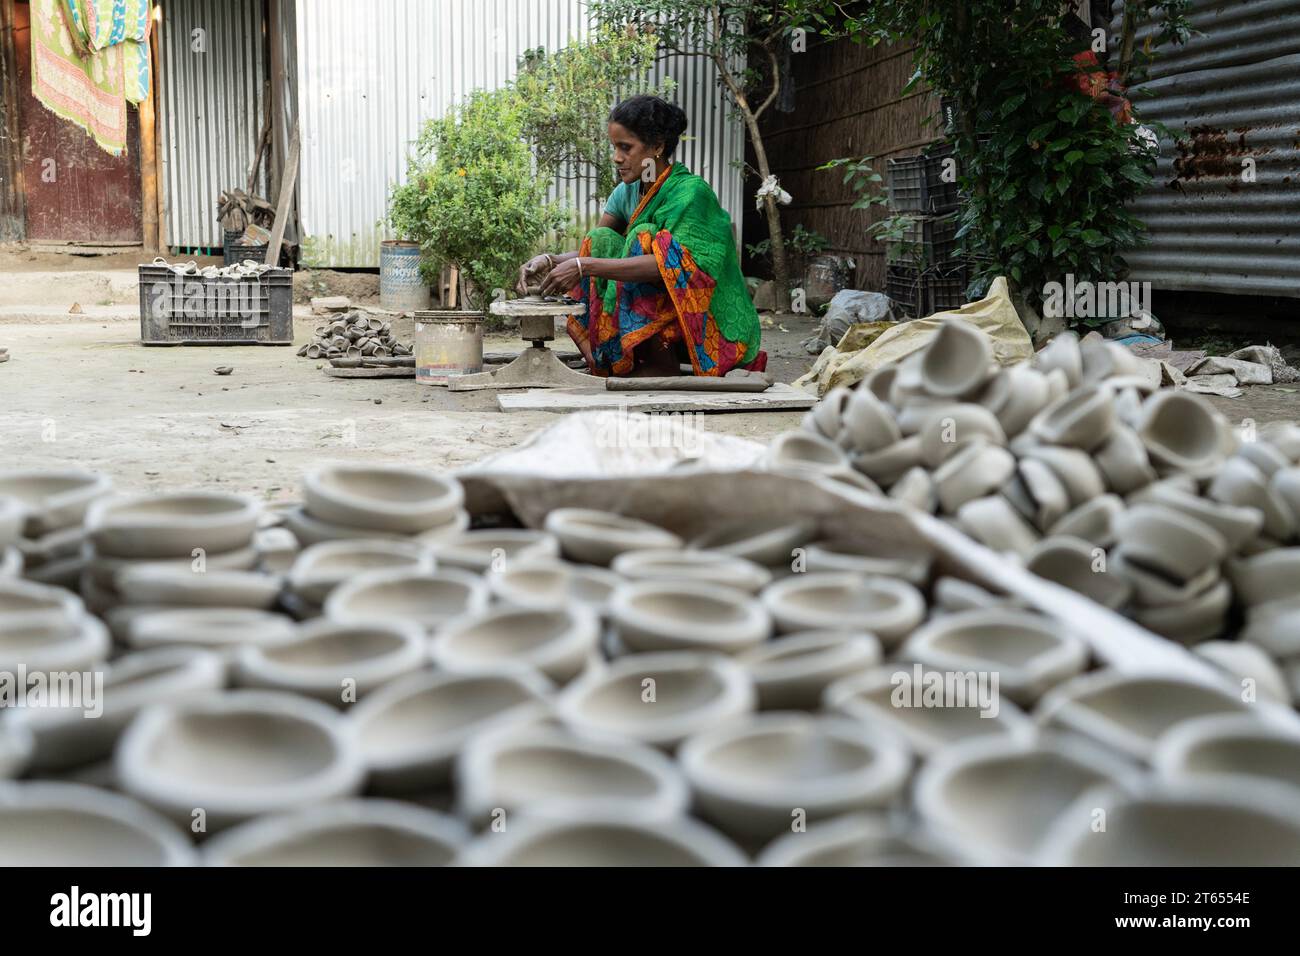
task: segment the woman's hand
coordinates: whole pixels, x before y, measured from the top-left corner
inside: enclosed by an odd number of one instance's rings
[[[547,274],[542,284],[541,292],[542,296],[553,296],[564,295],[577,286],[586,273],[580,265],[581,258],[575,257],[560,262]]]
[[[554,261],[553,257],[547,254],[539,254],[526,262],[520,269],[516,290],[521,296],[528,294],[527,290],[528,286],[535,286],[542,282],[552,270]]]

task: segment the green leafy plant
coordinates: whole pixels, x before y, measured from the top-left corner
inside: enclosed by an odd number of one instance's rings
[[[785,243],[787,249],[794,253],[805,257],[815,255],[829,247],[829,240],[822,234],[814,230],[808,230],[801,224],[797,224]],[[746,248],[750,255],[756,258],[766,258],[770,251],[770,241],[766,239],[754,244],[747,244]]]
[[[782,92],[781,57],[788,51],[800,48],[808,34],[836,32],[839,19],[838,10],[821,0],[594,0],[591,10],[597,21],[657,36],[661,47],[680,55],[703,57],[715,66],[721,87],[745,127],[757,166],[751,170],[761,182],[772,176],[760,121]],[[768,229],[768,246],[774,276],[778,311],[789,311],[790,269],[777,199],[771,192],[764,195],[762,206]]]
[[[442,118],[427,122],[408,161],[407,182],[390,191],[389,220],[399,235],[421,244],[424,276],[431,280],[434,261],[455,264],[469,281],[468,293],[475,308],[481,308],[497,288],[512,288],[518,268],[548,230],[560,228],[568,218],[560,208],[546,200],[548,181],[535,173],[531,152],[525,138],[517,97],[509,88],[490,92],[477,91]]]
[[[605,27],[583,42],[573,43],[551,54],[540,48],[524,51],[513,87],[519,103],[519,114],[524,137],[532,147],[539,175],[550,178],[593,180],[597,199],[604,200],[616,184],[607,132],[607,118],[616,99],[640,93],[669,97],[676,85],[669,79],[657,85],[649,79],[659,45],[656,37],[633,30]]]
[[[871,165],[875,157],[865,156],[860,158],[849,157],[832,160],[818,167],[819,171],[844,169],[843,182],[857,195],[850,208],[858,211],[887,206],[882,175]],[[871,224],[867,230],[867,236],[887,245],[891,258],[909,260],[919,267],[923,265],[923,243],[915,241],[914,236],[918,217],[902,213],[887,216]]]
[[[839,19],[834,28],[864,42],[913,41],[916,72],[909,87],[923,80],[932,90],[956,102],[958,121],[952,136],[965,202],[959,235],[966,253],[977,258],[976,287],[995,275],[1004,274],[1036,305],[1044,285],[1071,273],[1078,279],[1110,281],[1127,272],[1122,253],[1143,241],[1144,226],[1126,205],[1152,183],[1153,156],[1136,123],[1119,122],[1112,112],[1128,82],[1136,80],[1163,44],[1184,42],[1190,34],[1185,15],[1190,0],[1130,0],[1121,35],[1118,70],[1107,81],[1111,92],[1093,97],[1084,88],[1087,78],[1075,56],[1090,49],[1105,61],[1104,38],[1082,39],[1067,30],[1069,4],[1059,0],[973,0],[941,4],[926,0],[899,0],[886,4],[822,4],[823,16]],[[1159,13],[1161,26],[1139,50],[1135,41],[1138,25]]]

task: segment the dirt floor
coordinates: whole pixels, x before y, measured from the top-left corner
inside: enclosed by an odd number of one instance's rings
[[[297,498],[303,469],[330,460],[414,463],[436,469],[455,469],[514,445],[556,419],[549,413],[501,413],[491,392],[453,393],[403,379],[348,381],[326,378],[317,361],[297,358],[289,347],[141,347],[134,271],[140,251],[93,258],[26,251],[0,248],[0,345],[10,349],[11,360],[0,365],[0,467],[84,466],[109,473],[124,490],[216,486],[248,491],[276,500]],[[788,382],[804,373],[814,360],[799,344],[817,325],[811,317],[764,318],[763,342],[776,378]],[[1253,387],[1237,400],[1210,398],[1232,421],[1300,419],[1300,387]],[[764,442],[799,422],[799,412],[715,414],[704,418],[707,428]],[[488,351],[518,350],[525,343],[505,335],[493,335],[484,342]],[[298,308],[296,343],[306,342],[318,320]],[[400,338],[410,341],[414,323],[404,318],[394,324]],[[234,366],[231,376],[216,376],[214,367]]]

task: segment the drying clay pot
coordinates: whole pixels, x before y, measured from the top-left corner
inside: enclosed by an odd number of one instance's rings
[[[784,518],[760,516],[742,523],[726,524],[698,536],[690,542],[691,549],[717,551],[746,559],[765,567],[788,565],[792,558],[793,550],[807,543],[816,531],[816,524],[811,521],[790,521]]]
[[[893,386],[897,376],[899,366],[895,364],[889,364],[877,368],[867,374],[858,386],[859,391],[864,389],[874,394],[876,398],[885,403],[890,403]]]
[[[1016,601],[1004,595],[995,594],[979,586],[958,578],[942,577],[936,580],[933,589],[934,603],[938,609],[951,613],[962,611],[1017,606]]]
[[[1292,866],[1300,856],[1300,816],[1291,804],[1228,786],[1201,784],[1193,786],[1183,780],[1177,789],[1153,786],[1134,796],[1115,790],[1087,793],[1060,817],[1045,839],[1039,862],[1049,866],[1138,866],[1149,867]],[[1105,814],[1106,832],[1098,832],[1095,825],[1099,812]]]
[[[479,573],[502,570],[514,561],[522,562],[538,558],[553,558],[559,556],[559,543],[553,535],[539,531],[524,529],[483,529],[452,535],[431,543],[435,557],[440,565]]]
[[[914,687],[915,668],[900,665],[880,668],[844,678],[829,685],[823,696],[823,705],[826,710],[868,723],[882,723],[896,730],[918,755],[928,756],[957,741],[989,735],[1007,735],[1028,739],[1034,735],[1034,725],[1017,706],[1008,700],[998,700],[996,713],[982,708],[977,700],[969,700],[966,706],[944,705],[943,697],[938,697],[936,706],[925,706],[924,690],[929,682],[934,681],[937,688],[943,686],[943,675],[935,673],[932,678],[923,668],[921,687]]]
[[[907,404],[899,408],[897,415],[897,422],[903,437],[919,437],[921,430],[933,419],[955,413],[966,404],[955,400],[923,396],[909,400]]]
[[[292,533],[285,527],[260,527],[254,536],[253,546],[258,555],[258,568],[265,573],[280,576],[287,575],[301,551],[299,543]]]
[[[607,612],[609,598],[622,581],[618,575],[606,570],[584,565],[569,564],[551,559],[540,559],[526,562],[511,562],[504,571],[488,576],[489,584],[493,594],[502,604],[518,608],[541,609],[564,608],[576,604],[603,615]]]
[[[830,477],[846,473],[850,467],[848,459],[840,447],[830,440],[808,431],[794,431],[781,434],[769,445],[764,457],[765,464],[770,470],[794,475],[819,476]]]
[[[912,764],[905,743],[891,731],[841,718],[791,713],[771,713],[749,716],[697,734],[682,744],[678,755],[681,768],[690,783],[699,812],[725,832],[742,840],[770,840],[789,830],[793,814],[801,809],[811,822],[845,813],[886,806],[899,795]]]
[[[917,589],[904,581],[883,577],[867,579],[852,573],[807,573],[794,575],[770,585],[761,596],[780,633],[825,629],[860,629],[876,635],[887,648],[897,645],[925,618],[925,601]]]
[[[1300,803],[1300,731],[1293,726],[1283,727],[1268,724],[1251,715],[1211,716],[1189,721],[1173,729],[1160,740],[1152,762],[1155,769],[1172,787],[1184,780],[1235,782],[1292,787],[1291,799]]]
[[[901,476],[889,490],[889,497],[930,514],[936,513],[938,507],[937,492],[932,477],[928,471],[920,467],[914,467]]]
[[[436,666],[442,670],[458,672],[482,672],[523,667],[534,668],[559,685],[566,683],[580,673],[595,650],[600,631],[599,618],[590,609],[575,605],[569,608],[539,609],[497,608],[456,618],[441,627],[430,645],[430,654]]]
[[[39,614],[56,623],[73,624],[80,620],[85,610],[83,603],[76,595],[59,588],[50,587],[19,579],[0,579],[0,628],[6,627],[6,619],[11,615],[24,615]]]
[[[1300,529],[1300,467],[1288,467],[1275,473],[1270,480],[1269,489],[1274,499],[1286,507],[1297,529]]]
[[[349,710],[346,720],[357,741],[369,776],[369,788],[378,792],[399,793],[442,787],[448,782],[455,757],[472,735],[497,727],[538,721],[548,714],[551,683],[539,674],[521,670],[508,673],[472,674],[421,672],[404,677],[374,692]]]
[[[350,795],[361,787],[364,773],[357,745],[337,713],[321,703],[290,694],[258,691],[237,691],[196,696],[188,700],[154,705],[142,712],[127,729],[115,752],[115,768],[123,790],[187,826],[193,821],[193,810],[203,809],[209,833],[258,815],[296,808],[314,802]]]
[[[1241,639],[1259,647],[1278,658],[1289,658],[1300,657],[1300,598],[1292,598],[1271,601],[1248,608],[1246,615],[1246,625],[1241,634]]]
[[[61,470],[0,471],[0,499],[15,498],[24,514],[23,535],[34,538],[81,524],[91,503],[111,491],[111,480],[105,475],[77,469]],[[0,544],[4,542],[6,534],[0,529]],[[4,526],[4,519],[0,517],[0,528]]]
[[[772,631],[772,622],[762,604],[745,592],[709,583],[697,583],[680,580],[648,580],[625,584],[614,591],[610,599],[610,615],[618,636],[625,647],[634,652],[701,650],[735,653],[768,640]]]
[[[933,558],[929,551],[912,545],[877,542],[859,539],[826,539],[808,546],[805,553],[806,571],[821,572],[849,571],[869,576],[882,575],[898,578],[920,587],[928,581]]]
[[[1265,534],[1279,541],[1287,541],[1296,530],[1295,521],[1285,501],[1272,493],[1266,476],[1254,465],[1242,457],[1228,459],[1221,467],[1208,488],[1208,497],[1224,504],[1258,509],[1264,516],[1263,530]]]
[[[467,843],[471,834],[459,820],[406,803],[376,799],[356,799],[328,803],[244,823],[217,836],[203,845],[203,860],[211,866],[326,867],[361,866],[447,866]]]
[[[14,673],[21,666],[32,672],[70,671],[79,672],[93,669],[108,657],[110,645],[109,633],[101,621],[88,615],[71,622],[56,613],[30,612],[0,615],[0,672]]]
[[[1043,444],[1067,446],[1090,452],[1106,441],[1111,435],[1116,420],[1111,391],[1100,387],[1084,387],[1074,391],[1044,408],[1030,424],[1030,432]]]
[[[1239,600],[1252,608],[1270,602],[1297,597],[1297,586],[1300,582],[1300,547],[1277,549],[1250,557],[1238,559],[1229,563],[1228,570]]]
[[[626,739],[670,750],[693,733],[754,710],[756,699],[753,684],[746,670],[733,660],[717,654],[677,652],[658,654],[637,654],[621,657],[602,670],[588,672],[567,686],[557,700],[556,713],[573,732],[605,739]]]
[[[67,783],[37,782],[0,782],[0,857],[8,867],[142,867],[195,865],[194,853],[186,837],[168,821],[133,800],[96,787]]]
[[[24,524],[27,517],[27,509],[19,499],[10,497],[0,497],[0,548],[9,548],[17,545],[22,538]]]
[[[750,673],[757,691],[759,708],[765,710],[818,710],[826,687],[838,679],[873,668],[880,662],[882,654],[879,640],[865,632],[839,631],[810,631],[787,635],[764,643],[739,655],[737,659]]]
[[[207,570],[198,573],[191,568],[166,568],[145,566],[126,569],[117,574],[115,589],[126,603],[202,607],[268,609],[275,604],[281,589],[280,578],[255,572]]]
[[[434,571],[434,560],[428,548],[412,542],[377,540],[346,540],[325,542],[309,546],[300,553],[289,572],[288,585],[290,590],[305,601],[322,604],[333,589],[345,581],[366,572],[401,570],[420,572]]]
[[[1026,455],[1047,465],[1066,489],[1070,499],[1071,507],[1077,507],[1106,493],[1103,477],[1092,457],[1088,453],[1072,448],[1048,446],[1039,446],[1029,450]]]
[[[1026,563],[1027,570],[1041,577],[1083,594],[1099,604],[1112,610],[1119,610],[1127,604],[1132,595],[1132,586],[1121,577],[1109,571],[1104,562],[1098,565],[1095,545],[1077,538],[1062,536],[1052,536],[1041,541],[1030,554]]]
[[[1203,397],[1184,391],[1162,391],[1149,398],[1143,406],[1142,416],[1136,428],[1154,464],[1171,470],[1199,474],[1217,467],[1225,457],[1219,425],[1214,410]]]
[[[987,737],[964,742],[932,756],[917,777],[915,799],[922,820],[952,842],[992,854],[999,862],[1012,865],[1031,864],[1055,821],[1084,794],[1100,785],[1133,786],[1137,775],[1130,763],[1086,742],[1048,736],[1035,743],[1009,737]]]
[[[953,515],[965,503],[991,494],[1004,484],[1016,472],[1017,462],[1015,457],[1004,448],[983,443],[976,443],[967,446],[946,460],[933,474],[941,511]]]
[[[772,575],[769,570],[753,562],[721,552],[697,550],[647,550],[625,552],[614,559],[610,570],[626,579],[633,581],[649,580],[658,581],[682,580],[705,584],[714,584],[755,594],[771,581]]]
[[[428,530],[446,522],[460,509],[463,502],[463,491],[458,481],[412,468],[370,465],[333,465],[309,470],[304,477],[304,500],[309,513],[323,521],[397,534],[412,534]]]
[[[1211,638],[1223,632],[1229,608],[1232,602],[1232,591],[1227,581],[1221,580],[1212,587],[1188,601],[1162,606],[1140,608],[1134,612],[1134,619],[1145,628],[1168,639],[1189,645]]]
[[[852,392],[840,415],[841,425],[838,440],[841,445],[860,452],[874,452],[902,439],[893,411],[868,389],[860,388]]]
[[[1217,587],[1222,579],[1219,566],[1212,566],[1186,582],[1174,582],[1164,575],[1129,561],[1122,548],[1110,552],[1108,560],[1108,571],[1127,581],[1133,589],[1135,604],[1142,608],[1153,608],[1183,606]]]
[[[1241,444],[1236,453],[1238,457],[1250,462],[1254,466],[1264,475],[1266,479],[1271,479],[1278,471],[1286,469],[1292,464],[1290,459],[1278,449],[1266,442],[1260,441],[1246,441]]]
[[[1144,567],[1154,569],[1177,581],[1185,582],[1224,560],[1228,547],[1220,534],[1198,520],[1178,511],[1155,504],[1140,504],[1127,511],[1117,519],[1116,530],[1120,543],[1119,547],[1126,560]]]
[[[1040,539],[1034,528],[1025,521],[1004,495],[992,495],[968,501],[957,510],[956,521],[958,528],[987,547],[998,552],[1010,552],[1024,557],[1028,555]]]
[[[1076,636],[1062,629],[1059,623],[1033,612],[1013,609],[971,610],[944,616],[918,629],[903,646],[899,653],[902,659],[921,663],[927,669],[956,672],[993,672],[999,674],[999,692],[1018,704],[1029,705],[1055,685],[1082,672],[1090,658],[1087,646]]]
[[[943,321],[923,351],[919,369],[921,381],[927,392],[934,396],[959,397],[972,393],[988,380],[994,359],[991,341],[988,335],[980,329],[962,320],[954,319]]]
[[[126,643],[133,648],[140,649],[173,646],[199,647],[215,650],[233,650],[239,646],[267,644],[286,638],[294,633],[295,625],[291,619],[281,614],[245,608],[214,608],[159,610],[134,618],[128,626]]]
[[[756,860],[756,865],[764,867],[851,867],[949,866],[967,862],[948,847],[939,847],[934,839],[927,836],[900,833],[888,818],[875,813],[858,813],[816,823],[804,831],[787,833],[766,846]]]
[[[1184,721],[1209,714],[1238,713],[1246,710],[1248,705],[1218,686],[1175,675],[1137,675],[1103,669],[1076,678],[1054,689],[1038,705],[1035,715],[1041,725],[1080,733],[1134,759],[1149,760],[1160,737],[1171,728]]]
[[[891,484],[907,471],[922,464],[922,440],[919,434],[914,434],[878,451],[867,453],[856,453],[851,456],[851,464],[854,469],[876,482],[887,485]]]
[[[458,865],[501,867],[601,867],[624,866],[668,867],[745,867],[749,860],[738,848],[710,828],[687,817],[647,823],[617,814],[588,814],[579,819],[522,818],[500,833],[487,832],[474,841],[459,858]]]
[[[842,413],[853,393],[849,388],[839,387],[829,391],[826,395],[805,417],[805,424],[809,429],[822,437],[835,440],[840,433]]]
[[[33,736],[22,722],[9,717],[0,721],[0,781],[16,777],[24,772],[30,760],[35,747]]]
[[[1109,489],[1117,494],[1125,495],[1149,485],[1156,480],[1155,470],[1151,467],[1146,448],[1134,430],[1123,424],[1116,424],[1111,431],[1109,438],[1094,450],[1094,459]]]
[[[355,623],[391,620],[413,622],[430,631],[463,614],[480,612],[486,609],[489,599],[488,584],[480,577],[455,568],[430,572],[403,570],[369,572],[355,577],[335,588],[329,595],[324,606],[326,616],[334,620]]]
[[[1035,366],[1042,372],[1049,375],[1057,371],[1064,376],[1069,389],[1077,388],[1083,381],[1083,364],[1079,338],[1074,332],[1066,331],[1055,336],[1044,348],[1037,352],[1033,360]]]
[[[117,578],[132,572],[149,572],[158,571],[165,574],[222,572],[229,571],[249,571],[257,565],[258,555],[252,546],[225,552],[206,553],[203,557],[204,572],[196,572],[198,557],[188,557],[168,559],[125,559],[96,554],[91,546],[87,546],[85,568],[96,589],[112,597],[115,603],[120,599],[117,590]]]
[[[592,813],[607,812],[648,823],[672,820],[688,812],[690,792],[677,766],[660,751],[626,741],[612,742],[585,739],[558,728],[538,725],[512,727],[477,735],[459,756],[456,767],[458,813],[478,826],[487,825],[500,807],[510,820],[516,813],[581,819]]]
[[[261,504],[248,496],[225,493],[193,492],[189,493],[155,494],[123,499],[100,499],[93,502],[85,516],[88,536],[98,554],[112,557],[145,559],[193,557],[195,549],[215,553],[247,548],[255,531]]]
[[[1182,513],[1217,531],[1224,539],[1229,550],[1235,552],[1256,539],[1263,528],[1263,515],[1259,510],[1220,503],[1180,489],[1174,485],[1162,481],[1151,485],[1141,497],[1141,501],[1161,505]]]
[[[1279,451],[1293,464],[1300,464],[1300,423],[1292,421],[1274,421],[1259,426],[1258,439],[1267,442]]]
[[[41,771],[60,770],[92,763],[109,757],[118,738],[141,710],[153,704],[187,700],[194,695],[222,689],[226,681],[226,670],[223,660],[212,652],[191,648],[161,648],[124,655],[105,667],[100,716],[88,719],[83,708],[45,708],[17,711],[14,716],[30,729],[35,743],[33,765]]]
[[[982,406],[974,404],[960,404],[945,408],[931,414],[923,423],[918,433],[922,446],[922,463],[929,468],[936,468],[954,453],[972,443],[981,441],[991,445],[1006,446],[1006,436],[996,417]]]
[[[390,535],[371,529],[348,526],[324,521],[307,512],[304,507],[290,508],[284,512],[284,525],[304,547],[327,542],[355,540],[409,540],[402,536],[394,534]]]
[[[1287,688],[1285,679],[1278,666],[1261,647],[1247,641],[1243,634],[1242,639],[1232,641],[1216,640],[1205,641],[1195,646],[1193,650],[1196,655],[1208,661],[1244,690],[1249,686],[1254,689],[1259,699],[1271,700],[1285,706],[1291,704],[1291,696]],[[1291,632],[1300,640],[1300,626]]]
[[[1032,420],[1050,402],[1050,390],[1047,378],[1043,373],[1025,364],[1004,369],[979,399],[980,403],[993,412],[1007,436],[1013,437],[1022,433]]]
[[[300,626],[285,637],[263,645],[243,645],[235,655],[235,682],[241,686],[294,692],[340,707],[358,701],[389,682],[423,667],[427,658],[426,637],[422,628],[413,623],[397,621],[375,621],[362,624],[319,619]]]
[[[1002,491],[1004,495],[1039,531],[1045,531],[1062,518],[1070,508],[1069,492],[1050,467],[1039,459],[1025,458],[1018,462],[1017,474]]]

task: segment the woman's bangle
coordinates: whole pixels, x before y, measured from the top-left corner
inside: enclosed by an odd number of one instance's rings
[[[581,257],[576,257],[578,269],[580,279],[584,278]]]
[[[555,265],[554,255],[548,253],[544,254],[547,259],[549,267],[553,269]]]

